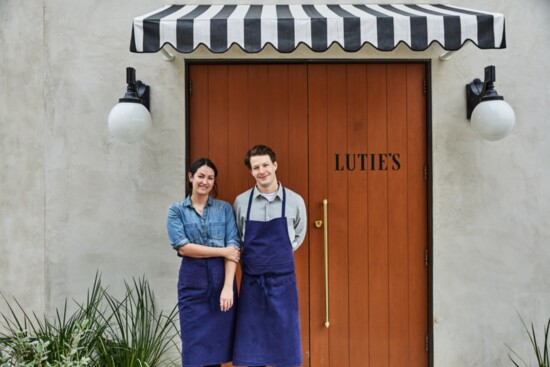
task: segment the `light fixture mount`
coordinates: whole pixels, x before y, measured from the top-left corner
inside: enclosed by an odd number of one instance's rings
[[[127,78],[127,90],[124,96],[118,100],[119,102],[138,103],[143,104],[150,111],[150,87],[139,80],[136,81],[135,69],[131,67],[127,67],[126,74]]]
[[[515,125],[515,114],[511,106],[497,92],[494,87],[494,83],[496,79],[496,73],[495,66],[492,65],[485,68],[485,75],[483,83],[480,79],[475,79],[470,83],[466,85],[467,118],[471,121],[471,127],[477,134],[485,139],[490,141],[499,140],[508,135]]]
[[[503,96],[500,96],[494,88],[494,83],[496,80],[496,67],[492,65],[485,68],[485,79],[483,82],[477,78],[470,83],[466,85],[467,105],[467,118],[470,119],[473,111],[480,102],[492,100],[504,100]]]

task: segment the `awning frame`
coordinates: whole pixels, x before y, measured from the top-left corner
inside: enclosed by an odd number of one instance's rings
[[[162,56],[164,61],[171,62],[175,60],[176,56],[171,52],[166,49],[166,45],[159,50]],[[443,51],[445,52],[441,53],[439,57],[438,57],[440,61],[447,61],[451,59],[458,51]]]

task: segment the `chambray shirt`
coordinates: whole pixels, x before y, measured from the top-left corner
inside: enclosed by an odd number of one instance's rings
[[[305,239],[307,227],[307,214],[305,204],[303,199],[300,195],[285,187],[286,195],[286,205],[285,212],[289,237],[293,250],[297,249]],[[259,221],[269,221],[273,219],[281,217],[282,211],[283,186],[280,183],[274,200],[270,202],[263,196],[257,188],[254,190],[254,194],[250,216],[250,220]],[[237,224],[241,238],[244,242],[247,209],[250,196],[251,189],[236,197],[233,207],[236,217]]]
[[[183,200],[175,203],[168,208],[167,219],[167,225],[168,235],[170,243],[175,250],[189,243],[202,245],[212,247],[240,246],[237,228],[232,208],[227,202],[215,199],[209,197],[201,217],[193,207],[189,196]]]

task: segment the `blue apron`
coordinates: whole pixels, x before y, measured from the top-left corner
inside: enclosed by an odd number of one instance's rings
[[[183,256],[179,272],[178,289],[178,300],[182,345],[182,366],[187,367],[195,367],[209,365],[222,364],[232,360],[234,333],[236,322],[237,294],[236,281],[234,285],[234,306],[227,312],[221,312],[219,301],[225,278],[225,269],[224,258],[219,257],[213,258],[193,258]]]
[[[261,366],[293,367],[302,365],[302,357],[298,297],[293,251],[289,236],[286,216],[285,218],[286,193],[283,188],[282,217],[265,222],[249,220],[254,189],[252,189],[248,205],[242,257],[242,274],[239,298],[239,304],[233,361],[234,366]]]

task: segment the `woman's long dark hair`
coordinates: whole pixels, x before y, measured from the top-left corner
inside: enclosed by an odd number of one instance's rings
[[[217,197],[218,191],[217,180],[218,172],[216,167],[214,163],[210,159],[202,157],[194,161],[189,167],[187,171],[186,180],[186,191],[188,195],[192,195],[192,184],[189,179],[188,175],[194,176],[198,169],[203,166],[206,166],[210,168],[214,171],[214,176],[215,178],[213,187],[211,192],[213,197]]]

